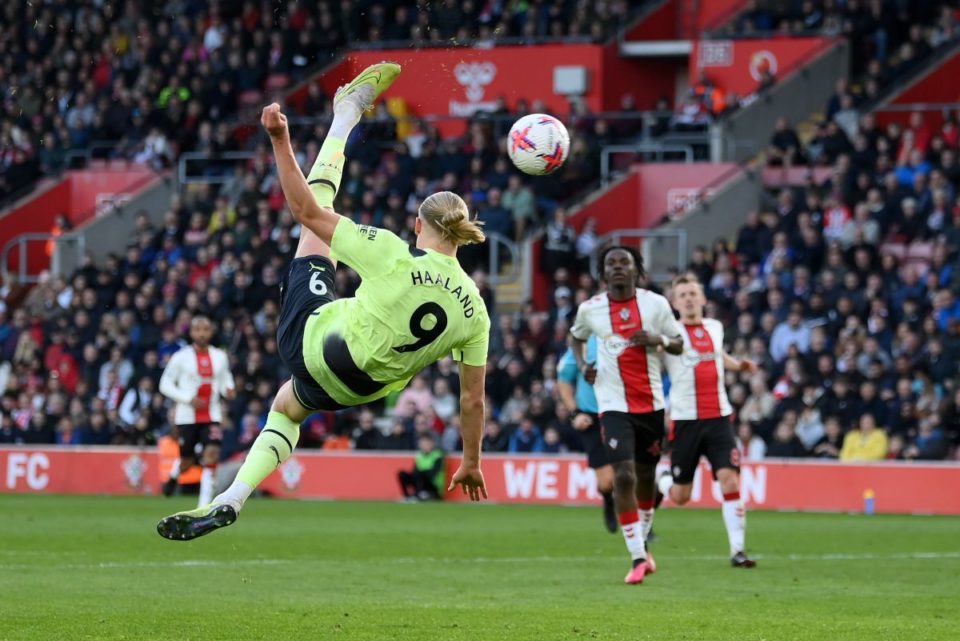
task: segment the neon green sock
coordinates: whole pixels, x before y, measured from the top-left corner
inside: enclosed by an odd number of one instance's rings
[[[238,473],[236,478],[250,486],[251,490],[256,487],[283,462],[289,458],[298,441],[300,429],[299,423],[295,422],[280,412],[270,411],[268,416],[266,425],[255,441]]]
[[[321,207],[332,208],[333,202],[340,185],[345,159],[344,152],[346,140],[328,135],[324,141],[320,151],[307,179],[316,201]]]

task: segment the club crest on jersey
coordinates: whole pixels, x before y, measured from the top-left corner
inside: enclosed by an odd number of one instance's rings
[[[694,333],[696,338],[701,339],[704,337],[704,332],[702,328],[697,328]]]
[[[630,319],[630,313],[628,309],[626,308],[622,308],[619,313],[621,320],[626,321]]]
[[[611,449],[616,449],[618,445],[618,441],[616,438],[613,438],[609,439],[608,444]]]
[[[603,339],[602,344],[602,348],[606,353],[615,358],[619,357],[627,348],[629,345],[629,341],[620,335],[614,334]]]

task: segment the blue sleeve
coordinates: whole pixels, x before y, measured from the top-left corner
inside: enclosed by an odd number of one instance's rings
[[[557,376],[558,380],[571,384],[575,384],[579,373],[573,353],[572,349],[568,349],[561,359],[557,371]]]

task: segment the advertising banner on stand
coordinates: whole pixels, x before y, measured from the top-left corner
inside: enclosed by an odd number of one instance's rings
[[[960,495],[949,489],[960,486],[960,465],[955,463],[927,464],[891,463],[855,464],[783,459],[744,463],[742,470],[742,494],[750,509],[863,512],[866,497],[870,497],[876,513],[960,514]],[[159,459],[156,449],[105,447],[58,448],[2,447],[0,451],[0,493],[44,493],[122,495],[155,494],[160,490]],[[413,453],[298,452],[260,486],[274,497],[340,500],[398,500],[401,496],[396,473],[413,466]],[[489,455],[484,458],[483,467],[490,502],[580,505],[599,502],[594,474],[582,456],[565,455],[555,456]],[[707,466],[703,464],[695,477],[691,507],[719,507],[721,498]],[[460,463],[455,456],[447,460],[448,478]],[[466,500],[462,493],[452,493],[447,500]]]
[[[689,61],[690,84],[696,83],[701,69],[710,81],[725,92],[745,96],[755,93],[765,73],[769,72],[776,79],[781,79],[810,60],[817,54],[827,49],[833,42],[832,38],[820,37],[799,38],[720,40],[702,40],[695,42]]]

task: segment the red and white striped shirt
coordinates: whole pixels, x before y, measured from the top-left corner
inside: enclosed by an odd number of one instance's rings
[[[211,347],[201,352],[191,345],[181,349],[171,356],[160,380],[159,389],[162,394],[176,403],[175,412],[175,421],[177,425],[186,425],[208,423],[220,423],[222,419],[220,404],[221,394],[235,386],[226,353],[218,348]],[[206,401],[206,406],[196,410],[191,404],[196,397]]]
[[[571,334],[579,340],[587,340],[592,334],[598,337],[597,362],[597,377],[594,386],[600,413],[611,411],[642,414],[664,409],[664,402],[660,360],[655,348],[630,344],[630,337],[642,330],[674,338],[680,334],[680,328],[666,299],[661,295],[637,288],[635,297],[625,301],[612,301],[605,292],[580,304]]]
[[[723,344],[724,330],[722,323],[713,319],[704,319],[701,324],[683,325],[684,352],[679,355],[665,355],[671,385],[669,398],[670,404],[670,419],[675,420],[695,420],[719,418],[729,416],[732,412],[724,384]]]

